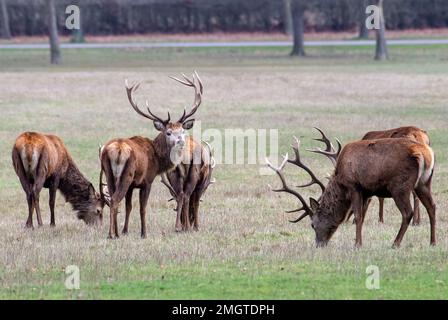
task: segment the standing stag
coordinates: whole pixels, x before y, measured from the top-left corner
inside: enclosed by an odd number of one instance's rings
[[[107,180],[107,185],[110,195],[110,219],[109,238],[119,237],[117,222],[118,207],[123,198],[126,197],[126,214],[123,235],[128,232],[129,217],[132,209],[132,195],[134,189],[139,188],[141,228],[141,237],[146,238],[146,208],[152,184],[156,176],[174,169],[178,163],[182,162],[182,158],[186,144],[186,131],[192,128],[195,120],[190,118],[194,115],[201,103],[203,87],[199,77],[195,71],[192,80],[185,77],[189,84],[195,91],[195,99],[191,111],[187,114],[185,109],[181,118],[175,122],[171,122],[169,112],[167,120],[160,118],[151,111],[147,103],[147,113],[141,110],[133,97],[140,84],[129,86],[126,81],[126,89],[129,102],[135,111],[140,115],[152,121],[155,128],[160,132],[154,140],[138,136],[126,139],[114,139],[108,142],[102,149],[100,157],[101,165]],[[176,230],[180,222],[179,214],[176,223]]]
[[[311,216],[312,226],[316,235],[316,246],[325,246],[338,227],[344,220],[351,205],[354,211],[356,222],[356,246],[360,247],[362,243],[362,237],[363,213],[370,197],[375,196],[386,198],[393,198],[402,215],[402,224],[394,243],[394,248],[399,246],[411,220],[413,213],[409,195],[414,191],[425,207],[428,213],[431,227],[430,236],[430,245],[436,245],[435,228],[435,205],[431,192],[431,183],[434,167],[434,153],[429,146],[406,138],[385,139],[357,141],[346,145],[339,155],[336,167],[326,187],[316,177],[312,172],[301,160],[299,150],[300,143],[296,138],[296,143],[292,146],[295,154],[295,159],[289,160],[287,154],[280,166],[276,168],[266,159],[268,166],[277,173],[282,183],[282,188],[272,191],[279,192],[286,192],[297,197],[303,206],[291,212],[305,211],[300,217],[292,222],[298,222],[307,216]],[[322,190],[322,194],[318,201],[310,197],[309,205],[298,191],[288,186],[282,171],[287,162],[294,164],[308,172],[313,180],[304,186],[318,184]]]
[[[24,132],[16,140],[12,152],[12,160],[15,171],[19,178],[26,195],[29,211],[26,227],[33,228],[33,212],[36,211],[38,225],[42,227],[42,221],[39,203],[40,192],[44,187],[49,189],[49,202],[51,217],[50,225],[55,227],[55,214],[54,209],[57,189],[59,189],[66,199],[77,212],[77,217],[88,224],[93,224],[102,220],[102,213],[104,205],[107,204],[107,199],[101,197],[95,190],[93,186],[82,174],[77,167],[66,148],[61,139],[53,135],[46,135],[34,132]]]
[[[423,130],[414,126],[408,126],[404,127],[401,127],[388,130],[378,131],[373,131],[366,133],[361,140],[368,140],[390,138],[406,138],[411,139],[420,143],[430,145],[429,135]],[[319,149],[310,151],[326,155],[336,167],[337,158],[341,149],[340,143],[338,140],[338,151],[335,151],[330,141],[320,128],[315,128],[321,133],[322,137],[321,139],[314,139],[325,143],[327,149],[323,150]],[[413,225],[419,225],[420,221],[419,200],[415,193],[413,192],[414,201],[413,214]],[[384,224],[384,198],[379,197],[379,222]],[[347,217],[348,220],[354,212],[351,210]],[[367,211],[368,204],[364,210]]]
[[[189,231],[192,225],[195,231],[199,231],[199,206],[202,196],[205,192],[210,184],[214,182],[211,178],[215,163],[212,154],[211,146],[205,142],[205,146],[196,142],[191,136],[186,139],[186,147],[184,151],[183,161],[173,170],[162,176],[162,182],[169,190],[174,200],[176,200],[177,205],[176,209],[177,215],[181,217],[180,225],[177,224],[179,221],[176,220],[176,232],[182,230]]]

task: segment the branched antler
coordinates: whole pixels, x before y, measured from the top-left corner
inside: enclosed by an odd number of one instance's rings
[[[127,78],[125,81],[126,90],[128,98],[129,101],[134,110],[140,115],[144,117],[153,121],[157,121],[162,123],[165,125],[169,123],[170,121],[170,114],[168,111],[168,118],[165,120],[159,117],[152,113],[150,109],[148,101],[146,101],[146,105],[148,113],[143,112],[138,106],[138,105],[135,100],[134,101],[133,95],[138,89],[139,88],[141,83],[137,83],[131,86],[129,84]]]
[[[295,159],[291,160],[288,160],[288,162],[296,165],[304,170],[309,174],[311,178],[310,182],[303,185],[296,186],[300,188],[307,187],[308,187],[314,184],[317,184],[321,189],[323,194],[324,190],[325,192],[325,187],[323,183],[319,180],[311,170],[311,169],[304,164],[301,160],[299,149],[300,145],[300,140],[296,137],[294,135],[295,144],[292,144],[291,146],[293,150],[295,155]]]
[[[316,127],[313,127],[320,132],[321,136],[321,138],[317,138],[313,140],[319,141],[324,143],[326,147],[325,150],[319,149],[321,148],[312,149],[308,149],[306,150],[315,153],[324,155],[332,162],[334,166],[336,166],[337,160],[342,148],[341,142],[337,139],[336,140],[336,141],[338,145],[338,149],[336,151],[330,140],[320,128]]]
[[[202,100],[203,89],[203,85],[201,80],[197,72],[195,70],[192,77],[192,79],[189,79],[186,75],[182,74],[183,79],[179,79],[175,77],[169,77],[172,79],[179,82],[180,83],[189,87],[193,87],[195,91],[195,95],[194,102],[189,113],[187,115],[186,109],[184,109],[183,114],[179,120],[177,122],[181,123],[185,122],[189,118],[194,115],[201,104]]]
[[[289,222],[296,223],[300,221],[305,217],[314,215],[311,209],[308,205],[305,200],[298,192],[291,188],[287,185],[286,180],[282,172],[284,167],[288,161],[288,154],[286,154],[283,159],[281,165],[277,168],[272,165],[266,157],[267,166],[277,173],[280,179],[282,184],[282,188],[276,189],[270,188],[275,192],[285,192],[293,195],[298,198],[302,205],[300,208],[294,210],[286,211],[288,213],[304,211],[304,213],[295,220]]]

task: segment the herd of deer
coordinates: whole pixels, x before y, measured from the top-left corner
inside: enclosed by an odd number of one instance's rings
[[[117,218],[119,204],[125,198],[125,221],[122,233],[127,235],[132,204],[133,189],[140,189],[139,196],[142,239],[146,237],[146,208],[153,181],[159,175],[177,204],[175,231],[199,230],[199,206],[202,195],[213,181],[211,177],[215,163],[210,145],[196,141],[185,133],[194,126],[193,116],[201,105],[203,90],[201,79],[195,71],[192,78],[185,77],[172,79],[194,89],[194,102],[189,113],[185,109],[179,121],[172,122],[169,112],[166,120],[156,116],[147,105],[146,112],[141,109],[133,97],[140,84],[126,87],[127,97],[133,109],[140,115],[152,121],[154,126],[160,133],[153,140],[140,136],[113,139],[99,149],[100,166],[99,193],[80,172],[60,138],[33,132],[25,132],[17,138],[12,151],[13,165],[26,195],[29,210],[26,227],[33,228],[33,212],[37,215],[38,226],[42,225],[39,203],[39,194],[44,187],[49,189],[49,201],[51,217],[51,227],[55,225],[55,199],[58,188],[77,213],[77,217],[89,224],[95,224],[102,221],[103,210],[106,205],[110,207],[109,238],[119,238]],[[308,150],[327,156],[332,162],[335,168],[326,187],[316,176],[309,167],[302,162],[299,149],[300,141],[296,138],[292,146],[295,157],[291,160],[286,154],[279,167],[275,167],[266,159],[268,165],[280,178],[283,187],[272,191],[289,193],[298,198],[301,204],[300,208],[289,212],[303,212],[293,223],[298,222],[309,215],[315,232],[317,246],[325,246],[340,224],[349,219],[353,213],[356,226],[356,246],[362,246],[362,226],[372,195],[380,198],[379,221],[383,222],[383,198],[392,198],[402,215],[402,224],[393,245],[398,248],[413,216],[415,225],[420,223],[419,200],[423,203],[428,213],[430,222],[430,243],[435,246],[435,205],[430,191],[434,167],[434,156],[427,133],[416,127],[402,127],[391,130],[369,132],[361,140],[350,143],[342,147],[339,141],[337,151],[323,131],[316,127],[322,137],[316,140],[325,143],[326,149]],[[308,203],[299,192],[288,185],[282,171],[288,162],[306,171],[311,176],[311,182],[297,187],[319,186],[322,192],[318,199],[310,198]],[[411,193],[414,197],[414,207],[411,206]]]
[[[208,187],[213,182],[211,176],[215,163],[211,154],[212,150],[207,143],[197,142],[185,132],[192,128],[195,121],[192,117],[201,105],[203,90],[201,79],[195,71],[191,79],[182,74],[183,79],[173,78],[175,80],[194,89],[195,97],[191,110],[187,113],[186,109],[178,121],[172,122],[169,113],[166,120],[156,116],[147,105],[146,112],[141,110],[133,97],[140,84],[129,86],[126,81],[127,96],[132,107],[140,115],[152,121],[154,126],[160,132],[154,140],[139,136],[113,139],[99,149],[99,156],[101,164],[99,188],[99,194],[94,187],[80,172],[60,138],[33,132],[25,132],[17,138],[12,151],[13,165],[27,197],[29,212],[26,227],[33,228],[33,213],[36,212],[38,225],[42,225],[39,203],[39,195],[43,187],[49,188],[49,201],[51,216],[51,226],[55,225],[54,211],[56,191],[60,190],[67,202],[71,203],[79,218],[90,224],[101,223],[103,210],[106,205],[110,207],[110,217],[109,238],[119,237],[117,218],[119,204],[125,198],[126,217],[122,233],[128,233],[129,218],[132,208],[133,189],[139,189],[141,228],[141,237],[146,238],[146,209],[152,184],[155,178],[161,174],[163,184],[167,186],[173,198],[177,203],[176,231],[189,230],[193,227],[197,231],[199,226],[199,201]],[[107,183],[102,182],[105,175]]]

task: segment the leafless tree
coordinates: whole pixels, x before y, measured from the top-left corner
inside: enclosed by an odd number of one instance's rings
[[[9,17],[7,7],[6,0],[0,0],[1,19],[2,23],[1,27],[1,31],[0,35],[2,38],[9,39],[11,38],[11,34],[9,22]]]
[[[386,30],[383,8],[383,0],[377,0],[377,5],[379,9],[380,13],[380,27],[376,32],[376,47],[375,60],[386,60],[389,58],[388,55],[387,45],[385,35],[385,28]]]
[[[51,64],[61,64],[61,55],[59,41],[57,26],[57,22],[56,9],[54,0],[47,0],[47,4],[49,19],[48,24],[49,32],[50,48],[51,60]]]
[[[304,43],[304,16],[305,6],[303,0],[291,0],[291,9],[293,36],[293,49],[290,56],[305,56]]]

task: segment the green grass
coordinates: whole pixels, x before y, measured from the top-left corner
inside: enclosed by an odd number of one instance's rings
[[[133,298],[148,299],[405,299],[448,299],[447,253],[448,249],[448,142],[448,46],[395,46],[390,48],[391,61],[381,63],[372,60],[373,47],[328,47],[307,49],[308,57],[302,59],[289,57],[287,48],[234,48],[111,50],[103,49],[63,50],[64,65],[48,67],[48,52],[44,50],[0,50],[0,111],[0,198],[2,219],[0,223],[0,298],[53,299]],[[148,216],[149,239],[140,240],[137,199],[135,195],[129,235],[114,241],[107,240],[107,212],[104,226],[98,230],[85,227],[58,195],[55,229],[50,229],[46,192],[42,193],[41,205],[45,227],[31,231],[23,230],[27,209],[24,194],[11,165],[10,153],[15,137],[23,131],[32,130],[55,133],[62,137],[81,170],[97,185],[98,175],[97,145],[115,137],[126,137],[137,134],[154,137],[156,133],[152,125],[132,112],[125,97],[124,80],[144,81],[138,95],[139,102],[147,97],[157,113],[169,108],[176,116],[192,98],[192,92],[172,83],[166,76],[198,70],[205,84],[204,103],[197,115],[203,128],[279,129],[279,153],[289,152],[293,134],[301,138],[303,149],[317,146],[313,126],[319,126],[345,143],[359,138],[367,131],[406,125],[418,125],[429,132],[437,161],[433,189],[438,209],[437,247],[429,247],[429,221],[422,207],[422,226],[409,228],[399,250],[390,249],[402,218],[391,200],[386,201],[385,225],[377,224],[377,201],[370,210],[363,230],[364,248],[354,250],[354,225],[342,225],[326,249],[314,248],[314,234],[307,220],[295,225],[288,222],[295,215],[282,212],[298,205],[293,198],[271,193],[267,185],[278,185],[276,176],[259,176],[258,165],[218,165],[215,173],[216,183],[207,192],[201,205],[202,228],[198,233],[178,234],[174,232],[173,204],[166,202],[170,194],[156,181],[152,191]],[[81,269],[81,291],[69,291],[64,288],[64,268],[73,263]],[[333,170],[326,159],[303,151],[304,160],[322,177]],[[380,290],[369,290],[365,288],[366,268],[376,264],[380,270]],[[287,167],[287,179],[295,184],[307,179],[306,175]],[[305,196],[317,196],[316,189],[303,191]]]

